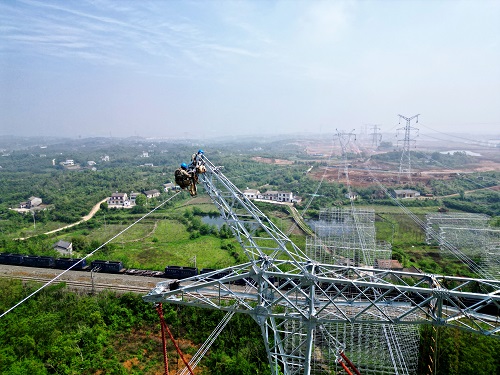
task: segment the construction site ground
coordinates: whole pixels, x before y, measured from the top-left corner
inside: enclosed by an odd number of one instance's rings
[[[399,169],[399,162],[381,162],[372,158],[375,155],[399,150],[394,148],[382,150],[376,149],[368,142],[359,142],[355,147],[348,150],[349,155],[347,159],[349,184],[354,187],[367,187],[377,185],[378,182],[387,187],[398,185]],[[411,180],[413,185],[427,185],[431,179],[447,180],[455,178],[460,174],[467,174],[477,172],[500,171],[500,148],[496,147],[477,145],[468,145],[463,149],[482,155],[473,158],[472,162],[457,168],[448,168],[444,166],[413,163],[411,167]],[[299,146],[310,156],[310,162],[324,163],[327,167],[312,168],[309,175],[314,179],[347,184],[345,173],[346,160],[342,157],[342,149],[338,143],[325,139],[322,143],[317,140],[298,142]],[[418,148],[410,152],[418,151],[427,153],[440,152],[456,149],[442,144],[433,143],[420,144]],[[291,164],[287,160],[258,158],[253,159],[261,162],[282,165]],[[399,182],[406,183],[408,179],[406,174]],[[352,157],[358,153],[359,157]]]

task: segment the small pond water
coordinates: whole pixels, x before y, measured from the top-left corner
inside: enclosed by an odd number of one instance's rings
[[[213,225],[217,226],[220,229],[225,222],[225,221],[222,217],[218,216],[204,215],[205,216],[201,216],[201,219],[204,224]],[[249,225],[251,229],[255,230],[258,226],[257,224],[248,222],[247,224]]]

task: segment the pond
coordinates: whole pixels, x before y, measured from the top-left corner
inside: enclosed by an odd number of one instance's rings
[[[224,219],[220,216],[219,215],[215,216],[209,215],[203,215],[205,216],[201,216],[201,219],[204,224],[213,225],[217,226],[219,228],[225,223]]]
[[[220,216],[205,215],[201,216],[201,219],[204,224],[213,225],[217,226],[220,229],[225,222],[225,220]],[[258,225],[256,223],[250,222],[246,222],[246,227],[252,229],[250,230],[254,230],[257,229]]]

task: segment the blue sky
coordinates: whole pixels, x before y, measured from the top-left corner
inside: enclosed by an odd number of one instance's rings
[[[331,133],[338,129],[349,131],[370,124],[378,124],[383,132],[398,128],[398,113],[410,117],[419,113],[421,126],[443,132],[465,132],[500,133],[500,1],[298,1],[160,1],[67,1],[0,1],[0,134],[80,136],[209,137],[300,132]]]

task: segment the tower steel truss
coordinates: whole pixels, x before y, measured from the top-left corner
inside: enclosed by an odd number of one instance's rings
[[[313,225],[316,235],[315,237],[308,237],[306,240],[306,253],[312,259],[324,263],[360,266],[374,266],[377,259],[391,259],[391,248],[390,244],[376,240],[375,223],[375,214],[374,210],[366,210],[354,208],[347,209],[339,208],[329,208],[320,211],[319,218]]]
[[[297,374],[310,375],[312,371],[318,336],[324,324],[348,323],[353,324],[378,324],[401,325],[430,324],[455,327],[500,338],[500,281],[453,277],[348,266],[325,264],[313,261],[301,250],[238,189],[222,174],[222,168],[214,165],[202,154],[201,159],[207,170],[198,176],[207,192],[240,243],[249,259],[246,263],[182,280],[161,282],[142,299],[148,302],[157,303],[162,302],[201,307],[251,315],[261,328],[272,373]],[[292,321],[298,329],[288,329]]]
[[[306,238],[306,253],[311,259],[324,263],[342,265],[353,265],[360,266],[359,260],[366,259],[368,264],[364,266],[374,266],[377,260],[386,260],[391,259],[391,244],[375,241],[375,210],[362,210],[355,208],[346,209],[342,208],[321,209],[318,220],[314,225],[316,236]],[[338,323],[325,325],[330,333],[344,344],[347,356],[357,365],[362,374],[416,374],[416,369],[419,350],[419,334],[417,326],[410,325],[360,324],[347,324]],[[315,373],[320,373],[323,363],[320,356],[319,366],[315,366]]]
[[[477,264],[480,269],[495,279],[500,280],[500,231],[489,226],[489,215],[464,213],[443,213],[439,214],[427,214],[426,232],[427,242],[431,244],[437,243],[445,256],[450,256],[450,247],[459,251]]]

